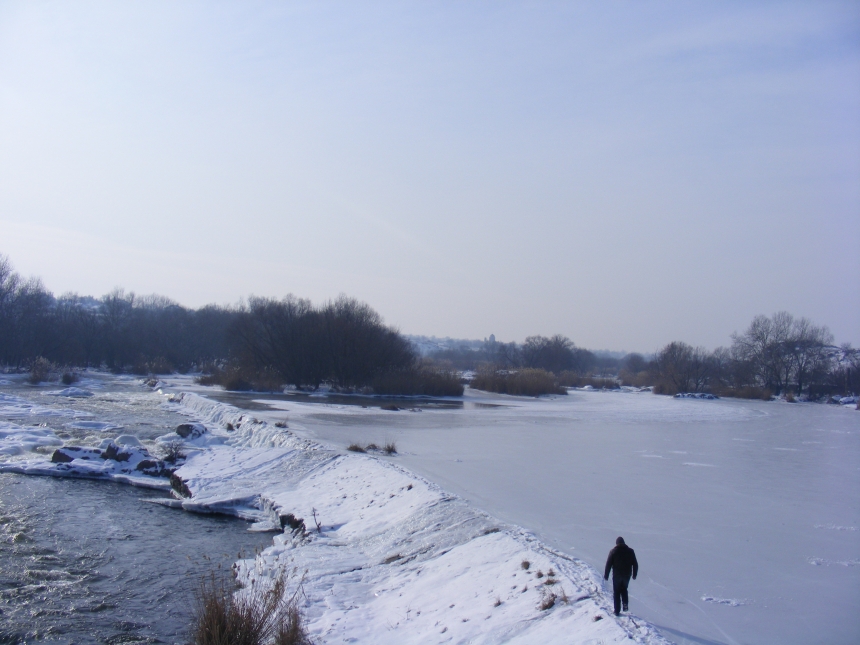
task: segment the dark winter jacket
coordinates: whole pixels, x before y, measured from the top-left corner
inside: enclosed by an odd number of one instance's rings
[[[614,547],[609,553],[605,568],[604,579],[608,579],[611,569],[613,573],[613,579],[629,579],[632,573],[632,578],[636,579],[638,572],[638,563],[633,549],[622,543]]]

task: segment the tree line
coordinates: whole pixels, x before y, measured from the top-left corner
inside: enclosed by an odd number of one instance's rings
[[[745,332],[732,334],[732,346],[718,348],[713,352],[678,341],[670,342],[650,358],[634,352],[620,359],[601,357],[576,345],[566,336],[529,336],[522,344],[487,341],[477,350],[465,347],[442,350],[430,354],[431,359],[462,369],[475,370],[478,374],[476,383],[493,390],[534,384],[532,392],[546,393],[557,392],[565,386],[617,387],[623,385],[650,387],[657,393],[704,392],[725,396],[766,399],[778,394],[790,397],[801,396],[815,399],[834,394],[855,394],[860,392],[860,351],[847,344],[837,347],[828,327],[816,325],[807,318],[796,318],[785,311],[770,316],[757,316]],[[519,372],[529,377],[520,385],[513,375]]]
[[[640,372],[630,368],[620,374],[629,382],[651,381],[656,391],[670,394],[680,392],[709,392],[721,395],[768,398],[778,394],[790,398],[801,396],[815,399],[834,394],[857,394],[860,390],[860,351],[849,344],[835,345],[835,339],[826,326],[817,325],[805,317],[796,318],[787,312],[779,312],[769,317],[762,315],[755,317],[746,331],[732,335],[732,344],[712,352],[677,341],[670,343],[659,351],[653,361],[645,365],[640,363]]]
[[[248,303],[229,307],[211,305],[196,309],[188,309],[162,296],[140,296],[118,289],[98,299],[71,293],[56,297],[37,279],[25,279],[15,272],[9,260],[0,254],[0,364],[15,369],[29,369],[37,358],[64,367],[98,367],[141,374],[195,371],[208,371],[208,381],[236,389],[279,389],[286,385],[316,390],[323,382],[340,389],[360,389],[390,394],[463,394],[457,375],[422,365],[412,345],[368,305],[344,296],[319,306],[291,295],[283,299],[251,298]]]
[[[757,316],[743,333],[732,335],[732,345],[711,351],[674,340],[649,358],[636,353],[617,359],[581,348],[563,335],[527,337],[523,343],[487,341],[478,349],[460,348],[437,351],[426,360],[420,359],[409,341],[366,304],[344,296],[321,305],[290,295],[283,299],[251,298],[248,303],[229,307],[210,305],[194,310],[160,296],[140,296],[118,289],[98,299],[71,293],[56,297],[37,279],[20,277],[6,257],[0,255],[0,364],[15,369],[28,369],[38,357],[60,366],[97,367],[142,374],[197,370],[209,372],[208,380],[235,389],[274,389],[287,385],[314,390],[325,383],[342,390],[357,390],[391,394],[431,394],[454,395],[462,392],[457,371],[480,370],[510,389],[516,384],[497,376],[521,371],[537,389],[582,385],[610,387],[620,384],[653,387],[657,393],[704,392],[725,395],[769,398],[773,394],[818,398],[829,394],[857,394],[860,390],[860,351],[848,345],[836,346],[828,328],[782,311],[772,316]]]
[[[0,364],[18,369],[25,368],[37,357],[42,357],[58,365],[82,367],[105,367],[116,371],[159,372],[175,370],[187,371],[194,367],[225,358],[230,353],[231,341],[228,331],[241,313],[239,308],[208,306],[193,311],[161,296],[140,296],[117,289],[99,299],[70,293],[56,297],[36,278],[25,279],[15,272],[7,258],[0,256]]]

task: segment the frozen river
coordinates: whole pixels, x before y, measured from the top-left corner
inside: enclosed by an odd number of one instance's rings
[[[622,535],[638,554],[641,576],[631,584],[631,612],[653,622],[674,642],[702,644],[791,643],[860,643],[860,412],[836,406],[731,400],[679,400],[642,393],[577,392],[550,400],[525,400],[467,392],[465,408],[390,412],[345,405],[324,406],[298,401],[271,401],[287,411],[292,429],[333,445],[396,440],[400,463],[503,520],[527,528],[556,549],[583,559],[600,571],[616,536]]]
[[[165,390],[192,390],[253,409],[255,417],[288,422],[292,431],[342,450],[351,443],[396,443],[400,455],[390,458],[504,521],[526,528],[552,547],[602,569],[606,554],[619,534],[636,550],[641,566],[639,579],[631,584],[631,612],[658,626],[666,637],[679,644],[860,643],[860,412],[834,406],[735,401],[676,400],[644,393],[572,392],[569,396],[537,400],[495,396],[469,390],[464,400],[393,412],[379,409],[379,401],[354,399],[327,403],[325,398],[226,394],[195,386],[188,377],[174,377]],[[39,479],[0,474],[0,494],[4,531],[0,623],[3,642],[46,639],[96,623],[113,642],[174,642],[184,628],[193,581],[201,570],[196,554],[218,555],[226,565],[237,550],[271,543],[271,535],[248,534],[240,522],[201,517],[144,504],[139,498],[157,494],[108,483]],[[50,394],[56,387],[29,388],[19,380],[0,386],[2,420],[19,426],[43,423],[66,442],[94,444],[120,433],[137,435],[147,444],[185,419],[163,405],[163,398],[133,381],[100,376],[77,384],[93,395],[70,399]]]

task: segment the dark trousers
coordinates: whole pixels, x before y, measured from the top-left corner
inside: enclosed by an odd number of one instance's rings
[[[613,590],[614,608],[615,614],[619,614],[623,605],[625,609],[628,605],[628,586],[630,578],[626,577],[613,577]]]

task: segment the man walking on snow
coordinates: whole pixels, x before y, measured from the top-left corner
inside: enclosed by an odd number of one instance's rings
[[[611,569],[613,573],[613,586],[614,614],[619,616],[623,601],[623,610],[628,612],[628,586],[630,578],[636,579],[638,571],[638,563],[633,549],[626,545],[623,537],[617,537],[616,545],[609,553],[605,567],[604,580],[608,580]]]

